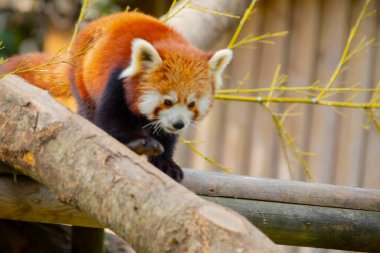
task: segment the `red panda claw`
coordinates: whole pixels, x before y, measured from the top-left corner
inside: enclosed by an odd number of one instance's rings
[[[138,139],[127,143],[127,146],[131,149],[136,153],[140,155],[157,156],[161,155],[164,151],[164,148],[161,143],[151,138],[147,138],[145,139]]]
[[[183,180],[184,175],[182,170],[174,161],[170,159],[150,158],[150,162],[159,169],[169,176],[175,180],[175,181],[180,182]]]

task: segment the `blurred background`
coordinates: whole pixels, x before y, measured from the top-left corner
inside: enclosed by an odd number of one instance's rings
[[[271,32],[290,31],[287,37],[271,39],[275,44],[259,43],[234,49],[234,59],[227,71],[225,81],[225,88],[235,88],[244,83],[243,88],[270,87],[277,66],[281,63],[281,73],[288,75],[286,86],[293,87],[309,86],[318,79],[323,86],[328,81],[338,63],[351,28],[355,22],[365,1],[361,0],[267,0],[258,2],[257,7],[242,32],[241,37],[249,35],[259,35]],[[367,115],[360,109],[340,109],[329,107],[306,105],[294,105],[293,114],[285,120],[284,125],[301,149],[312,154],[306,159],[317,182],[373,188],[380,188],[380,134],[368,120]],[[195,145],[201,152],[224,166],[231,167],[234,174],[285,179],[306,180],[305,174],[302,168],[296,160],[291,158],[292,176],[271,116],[258,104],[254,103],[215,101],[214,108],[208,117],[186,133],[186,139],[197,141]],[[0,39],[5,47],[0,51],[0,56],[7,57],[14,54],[41,50],[54,53],[62,48],[66,48],[71,38],[73,28],[80,11],[81,2],[77,0],[0,0]],[[366,88],[375,88],[380,78],[380,15],[375,15],[364,19],[353,45],[357,44],[363,38],[375,38],[376,42],[350,61],[339,76],[333,87],[350,87],[356,84]],[[129,6],[158,17],[164,14],[171,4],[171,0],[97,0],[91,7],[86,17],[87,21],[106,14],[124,10]],[[176,158],[183,167],[202,169],[220,170],[189,149],[183,144],[179,142]],[[234,31],[227,31],[214,49],[226,47]],[[370,99],[371,94],[364,93],[354,98],[356,102],[364,102]],[[380,12],[380,1],[376,0],[370,3],[369,10]],[[273,111],[284,111],[289,105],[271,104]],[[302,252],[332,252],[334,251],[303,249]],[[298,249],[288,247],[288,252],[297,252]],[[331,99],[343,99],[343,95],[339,94]]]

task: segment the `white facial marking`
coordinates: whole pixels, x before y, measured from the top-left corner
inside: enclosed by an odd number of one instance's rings
[[[209,61],[209,66],[211,74],[211,76],[213,76],[215,81],[215,85],[217,89],[221,88],[222,84],[222,74],[225,69],[231,60],[233,55],[232,50],[228,49],[224,49],[218,51],[213,55]]]
[[[173,133],[179,132],[179,130],[175,129],[173,126],[174,123],[180,120],[184,123],[184,127],[181,129],[183,129],[187,128],[190,124],[193,116],[193,112],[189,111],[186,105],[184,105],[176,104],[170,108],[165,110],[160,111],[159,115],[160,121],[160,125],[165,131]]]
[[[208,96],[204,96],[200,98],[197,103],[198,107],[198,110],[200,115],[200,119],[204,117],[210,109],[212,100],[211,97]]]
[[[132,41],[131,56],[131,61],[129,66],[120,73],[119,79],[125,78],[129,76],[133,75],[137,73],[143,69],[151,69],[161,64],[162,60],[156,49],[148,42],[142,39],[137,38]]]
[[[165,99],[169,99],[174,104],[178,102],[178,97],[176,92],[172,91],[170,92],[168,93],[170,94],[163,96],[164,101]]]
[[[196,94],[194,93],[192,93],[188,95],[187,100],[187,104],[190,104],[192,102],[196,102]]]
[[[147,118],[151,120],[154,119],[154,115],[153,114],[154,110],[158,107],[161,101],[162,97],[160,93],[155,91],[149,91],[142,95],[141,98],[139,105],[139,109],[141,113],[145,115]]]
[[[188,104],[195,101],[199,114],[199,118],[197,119],[201,119],[206,115],[210,108],[212,100],[212,96],[204,96],[197,100],[195,92],[187,96],[187,104],[184,104],[184,101],[177,101],[179,100],[176,92],[173,91],[166,95],[162,95],[156,91],[149,91],[142,95],[140,100],[139,107],[140,112],[144,115],[150,120],[157,120],[159,127],[165,131],[169,133],[177,133],[189,126],[193,119],[194,113],[189,109]],[[158,113],[158,115],[154,115],[155,110],[161,106],[165,99],[170,99],[173,103],[173,105],[167,108],[162,108]],[[173,125],[179,121],[181,121],[184,125],[182,129],[178,130]]]

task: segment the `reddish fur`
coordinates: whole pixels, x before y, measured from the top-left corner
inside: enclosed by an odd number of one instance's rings
[[[25,72],[15,73],[26,80],[30,83],[42,89],[47,90],[54,96],[65,96],[69,97],[71,93],[70,91],[68,78],[67,71],[68,64],[64,63],[60,63],[52,64],[44,66],[53,56],[45,53],[29,53],[31,54],[14,56],[8,59],[4,64],[0,66],[0,75],[10,73],[18,69],[20,70],[24,69],[25,70],[30,69],[34,67],[39,67],[35,70]],[[57,59],[53,62],[59,62],[59,59]]]
[[[63,96],[70,97],[68,69],[74,82],[74,88],[86,104],[98,102],[103,92],[111,73],[115,68],[124,69],[129,65],[131,54],[131,41],[136,38],[141,38],[151,43],[157,49],[164,63],[151,74],[141,73],[125,79],[124,86],[127,96],[128,106],[135,114],[139,114],[138,104],[140,95],[148,90],[155,89],[162,94],[167,94],[171,91],[176,91],[180,102],[187,103],[186,98],[190,93],[195,93],[198,98],[204,95],[214,93],[213,81],[209,76],[208,64],[211,54],[203,52],[192,46],[178,33],[173,29],[165,25],[158,20],[150,16],[135,12],[123,12],[101,18],[90,23],[79,33],[73,48],[74,58],[73,66],[63,63],[46,66],[42,68],[43,72],[36,71],[17,74],[33,84],[48,91],[55,97]],[[52,56],[44,53],[33,53],[28,55],[11,57],[7,62],[0,67],[0,74],[8,73],[16,69],[22,63],[27,63],[29,67],[39,66],[48,62]],[[198,115],[197,108],[191,108],[193,112]],[[160,109],[164,109],[163,104]]]
[[[162,95],[169,95],[174,91],[178,99],[177,104],[187,105],[194,115],[193,120],[200,119],[200,112],[196,105],[189,107],[187,99],[189,95],[197,99],[211,97],[214,90],[214,82],[210,72],[209,61],[212,55],[194,48],[178,33],[155,18],[135,12],[130,13],[124,12],[101,18],[90,23],[79,33],[73,48],[72,65],[64,64],[55,64],[43,68],[45,72],[33,72],[18,74],[41,88],[51,91],[60,82],[71,83],[72,90],[77,99],[80,114],[86,117],[114,137],[137,152],[147,154],[151,163],[177,181],[183,180],[183,173],[179,166],[173,161],[173,156],[177,135],[169,132],[161,134],[153,129],[144,127],[151,123],[146,115],[141,115],[139,104],[141,96],[148,91],[154,90]],[[162,61],[158,60],[149,65],[139,64],[146,69],[129,69],[124,73],[133,73],[120,81],[120,73],[130,65],[132,42],[136,37],[148,41],[157,51]],[[23,62],[24,57],[12,57],[5,65],[0,68],[0,74],[12,71]],[[29,56],[27,60],[31,67],[40,65],[49,61],[50,56],[36,53]],[[153,113],[156,118],[170,106],[162,102]]]
[[[31,84],[48,91],[57,101],[73,111],[77,111],[77,105],[75,100],[71,95],[68,74],[68,64],[59,61],[64,58],[64,56],[60,57],[55,56],[53,63],[51,60],[53,55],[42,53],[29,53],[31,54],[14,56],[8,59],[5,63],[0,66],[0,75],[13,73],[23,78]],[[25,72],[19,70],[31,70]],[[36,67],[36,69],[32,70],[30,69]],[[45,65],[50,62],[51,64]]]
[[[163,94],[176,90],[180,99],[193,92],[200,96],[213,93],[213,86],[209,76],[208,61],[211,55],[194,48],[178,33],[155,18],[136,12],[123,12],[104,17],[92,22],[80,32],[75,44],[74,52],[78,52],[86,48],[85,53],[75,59],[75,67],[72,71],[75,79],[75,88],[85,103],[98,102],[101,97],[111,72],[116,68],[124,69],[129,65],[131,54],[131,43],[133,39],[140,38],[149,42],[157,49],[164,63],[150,75],[142,73],[125,79],[124,84],[130,109],[138,115],[139,96],[145,91],[155,88]],[[182,88],[186,85],[186,89]]]

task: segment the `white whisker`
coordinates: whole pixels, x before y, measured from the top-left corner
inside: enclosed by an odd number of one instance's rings
[[[157,124],[157,121],[159,120],[154,120],[156,121],[153,121],[143,126],[142,128],[144,128]]]
[[[156,120],[154,125],[153,123],[153,135],[157,133],[158,136],[161,130],[160,123],[160,122],[161,121],[157,120]]]

